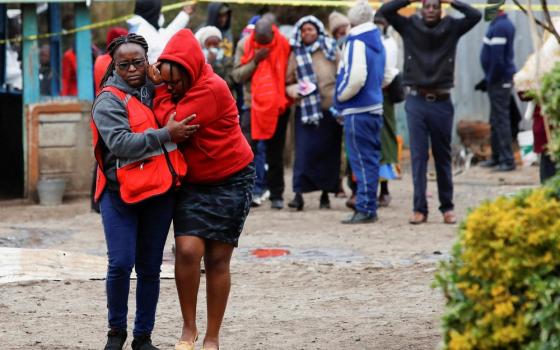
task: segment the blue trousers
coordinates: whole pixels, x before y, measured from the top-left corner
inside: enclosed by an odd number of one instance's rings
[[[254,155],[254,161],[256,176],[255,185],[253,189],[253,195],[260,196],[267,190],[266,175],[267,177],[266,164],[266,143],[263,141],[258,141],[257,144],[256,151],[257,151]]]
[[[435,164],[439,199],[440,203],[439,209],[442,213],[454,209],[453,200],[451,142],[454,112],[454,108],[450,99],[442,101],[431,102],[420,96],[407,95],[405,107],[407,115],[414,190],[413,205],[414,211],[428,215],[428,208],[426,196],[427,184],[427,168],[429,157],[430,141]]]
[[[146,200],[138,204],[128,205],[123,202],[117,192],[106,190],[101,197],[100,206],[108,253],[108,269],[106,283],[106,287],[108,311],[108,321],[110,329],[127,329],[128,300],[131,270],[134,266],[137,276],[136,303],[136,314],[133,335],[137,336],[150,334],[154,327],[156,308],[159,296],[160,280],[160,272],[164,247],[172,218],[174,202],[174,193],[169,193]]]
[[[346,115],[344,118],[344,128],[348,159],[352,170],[357,180],[356,207],[356,211],[370,215],[375,216],[377,208],[377,192],[379,173],[379,164],[381,156],[381,143],[380,134],[383,124],[383,119],[381,115],[374,115],[366,113]]]

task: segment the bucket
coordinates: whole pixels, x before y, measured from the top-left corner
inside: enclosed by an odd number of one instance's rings
[[[518,133],[517,137],[519,146],[520,146],[522,156],[524,156],[533,151],[533,142],[534,142],[532,129],[527,131],[523,131]]]
[[[527,131],[523,131],[518,133],[518,137],[517,137],[520,150],[520,154],[522,162],[525,166],[529,166],[533,164],[537,161],[537,155],[533,151],[534,139],[532,129]]]
[[[65,189],[66,180],[62,179],[42,179],[38,181],[37,189],[39,200],[39,205],[61,205]]]

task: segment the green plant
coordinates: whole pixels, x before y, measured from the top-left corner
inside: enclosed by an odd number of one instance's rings
[[[550,126],[550,138],[547,147],[551,155],[555,160],[560,159],[560,62],[555,65],[552,71],[546,74],[543,78],[540,92],[542,99],[542,106],[544,114],[548,117],[548,121]]]
[[[560,180],[555,179],[546,186],[532,190],[524,191],[513,197],[501,197],[493,201],[486,202],[470,213],[460,229],[459,240],[453,249],[451,261],[442,263],[436,277],[436,285],[442,290],[447,302],[443,320],[445,349],[455,350],[516,349],[544,350],[560,348],[560,201],[558,196]]]

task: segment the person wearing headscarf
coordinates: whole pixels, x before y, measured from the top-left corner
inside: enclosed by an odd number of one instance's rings
[[[337,47],[342,48],[349,30],[350,30],[350,22],[347,17],[343,14],[334,10],[329,16],[328,21],[329,19],[329,31],[332,36],[337,42]]]
[[[174,34],[188,25],[191,16],[194,11],[194,5],[185,5],[175,18],[167,27],[163,28],[164,18],[161,12],[162,3],[161,0],[136,0],[134,12],[134,16],[127,21],[129,32],[143,36],[147,41],[149,46],[148,57],[149,63],[155,63],[167,43]]]
[[[225,80],[231,90],[234,83],[231,74],[233,67],[233,56],[226,57],[224,53],[224,49],[221,45],[222,39],[222,33],[216,26],[207,26],[201,28],[196,32],[195,37],[199,43],[204,54],[207,63],[211,65],[215,73]]]
[[[320,190],[322,193],[319,205],[321,209],[329,209],[330,205],[328,193],[336,193],[339,189],[340,157],[341,150],[342,128],[328,109],[332,108],[338,60],[338,52],[335,40],[327,36],[322,22],[314,16],[306,16],[297,21],[290,42],[292,49],[288,65],[286,80],[286,94],[296,101],[295,135],[296,139],[296,149],[293,177],[293,189],[295,196],[288,206],[297,210],[302,210],[304,206],[303,193]]]

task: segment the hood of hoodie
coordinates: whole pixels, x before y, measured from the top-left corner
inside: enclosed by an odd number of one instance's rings
[[[381,35],[380,31],[376,25],[371,22],[367,22],[356,26],[351,29],[348,34],[347,40],[356,39],[363,41],[366,46],[376,52],[383,52],[384,50],[383,45],[381,39]]]
[[[232,11],[229,5],[219,2],[215,3],[209,3],[207,11],[207,17],[206,26],[214,26],[218,28],[223,32],[228,31],[231,26],[231,13]],[[218,18],[221,11],[227,11],[229,14],[228,20],[223,28],[218,25]]]
[[[135,6],[134,13],[135,14],[143,18],[149,23],[157,30],[160,28],[158,21],[160,16],[161,9],[162,3],[161,5],[161,0],[136,0]]]
[[[141,88],[135,88],[128,85],[114,70],[112,76],[109,77],[103,87],[111,86],[115,87],[120,90],[137,98],[144,104],[147,106],[152,107],[152,103],[154,91],[154,87],[150,80],[146,78],[146,82]]]
[[[182,29],[173,36],[168,43],[159,57],[158,61],[169,61],[177,63],[184,67],[187,71],[191,78],[192,86],[195,86],[203,76],[205,76],[211,68],[206,63],[204,55],[198,42],[190,29]]]

